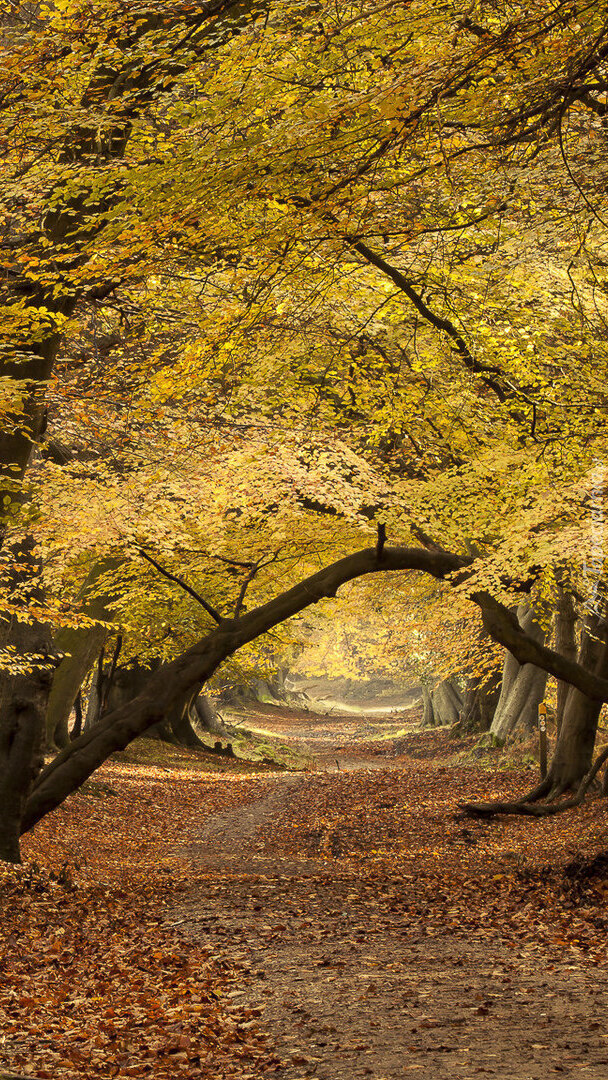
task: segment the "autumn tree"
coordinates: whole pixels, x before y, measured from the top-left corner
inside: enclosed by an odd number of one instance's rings
[[[12,619],[4,655],[22,660],[5,680],[0,788],[4,793],[1,854],[16,859],[19,834],[64,799],[111,753],[157,722],[208,679],[226,657],[352,579],[382,570],[421,570],[459,590],[481,610],[484,629],[525,665],[534,664],[575,687],[593,712],[606,697],[605,673],[546,647],[522,628],[510,609],[560,563],[581,562],[581,484],[604,444],[603,317],[598,269],[602,240],[587,224],[593,199],[568,157],[569,123],[601,176],[604,25],[599,12],[527,4],[526,9],[362,3],[358,8],[218,2],[168,5],[162,12],[105,3],[13,12],[2,27],[13,58],[5,77],[2,115],[11,177],[4,205],[4,444],[7,611]],[[191,545],[170,543],[197,494],[212,540],[204,554],[256,563],[289,546],[297,561],[299,530],[328,526],[314,553],[331,559],[380,524],[377,542],[297,581],[297,567],[281,593],[281,575],[250,580],[259,605],[246,611],[238,587],[229,608],[197,591],[212,629],[172,654],[137,697],[78,738],[36,776],[53,657],[47,622],[65,620],[52,579],[55,558],[74,575],[83,525],[73,506],[102,492],[107,500],[131,498],[133,513],[110,542],[106,528],[80,548],[82,583],[96,558],[128,558],[143,540],[184,579],[198,571]],[[554,794],[587,774],[592,748],[572,690],[547,791]],[[94,390],[71,398],[64,343],[86,333],[93,310],[105,325],[107,351],[88,368]],[[55,396],[47,441],[79,443],[78,427],[105,429],[103,453],[81,440],[73,464],[37,463],[27,492],[21,479],[42,436],[48,390]],[[203,462],[169,498],[171,462],[141,451],[165,436],[174,441],[174,462],[187,454],[193,420],[208,432]],[[72,483],[54,544],[44,494],[62,487],[51,465]],[[228,492],[218,471],[229,462],[234,479]],[[275,487],[259,480],[274,465]],[[571,739],[582,752],[572,766]]]

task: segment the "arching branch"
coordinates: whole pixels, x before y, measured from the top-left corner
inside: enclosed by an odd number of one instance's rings
[[[112,752],[125,748],[131,741],[165,716],[176,702],[205,683],[228,656],[282,622],[327,597],[334,597],[340,587],[348,582],[369,574],[408,570],[420,571],[441,580],[461,580],[473,565],[473,557],[454,554],[443,550],[401,547],[384,548],[382,560],[378,561],[376,546],[348,555],[303,580],[266,603],[233,619],[226,619],[175,660],[162,666],[153,674],[142,692],[128,704],[110,714],[64,749],[37,778],[27,803],[22,830],[27,830],[81,785]],[[540,646],[524,632],[511,612],[487,593],[475,592],[470,597],[481,609],[490,636],[512,650],[521,663],[534,663],[600,700],[608,700],[608,681]]]

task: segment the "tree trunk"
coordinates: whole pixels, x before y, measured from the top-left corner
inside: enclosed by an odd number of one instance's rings
[[[101,717],[103,680],[103,645],[94,668],[89,689],[86,713],[84,721],[84,732],[89,731],[94,725],[98,723]]]
[[[473,676],[469,678],[465,694],[459,722],[459,732],[476,732],[483,733],[489,731],[498,704],[501,688],[501,680],[499,672],[494,672],[489,676]]]
[[[123,667],[119,667],[109,672],[107,682],[103,685],[101,720],[110,713],[120,709],[138,696],[150,678],[152,673],[158,670],[160,663],[157,659],[147,668],[135,662]],[[161,740],[175,745],[177,741],[172,726],[169,713],[143,733],[148,738]]]
[[[193,720],[194,706],[189,699],[184,705],[176,707],[170,717],[169,722],[174,740],[177,744],[186,748],[195,749],[201,749],[205,745],[196,732],[193,726]]]
[[[54,657],[49,626],[35,620],[29,624],[12,620],[5,628],[3,637],[16,651],[17,659],[25,664],[30,654],[29,670],[22,674],[3,672],[0,678],[0,819],[0,860],[20,862],[19,840],[23,812],[32,783],[42,767],[46,709],[53,675]],[[41,590],[38,584],[28,586],[26,582],[37,582],[39,571],[32,538],[27,538],[18,546],[19,570],[15,573],[13,583],[16,588],[23,587],[22,603],[41,603]]]
[[[572,594],[558,581],[557,590],[557,601],[555,621],[555,647],[557,652],[571,660],[576,659],[576,639],[575,634],[576,614]],[[564,715],[566,703],[570,689],[569,685],[562,680],[557,681],[557,698],[556,721],[558,733],[560,732]]]
[[[108,635],[108,631],[104,626],[79,629],[73,628],[65,629],[56,634],[54,641],[55,647],[59,652],[68,654],[61,661],[55,674],[49,698],[46,727],[46,747],[52,749],[67,747],[69,741],[68,728],[69,717],[78,693],[87,674],[95,662]]]
[[[202,730],[207,732],[212,735],[225,739],[230,739],[231,735],[225,727],[218,712],[211,705],[209,700],[204,694],[198,694],[195,698],[193,704],[198,724]]]
[[[78,693],[86,676],[100,653],[109,633],[106,627],[100,625],[60,630],[55,636],[54,642],[57,652],[65,654],[56,671],[49,700],[46,729],[46,747],[52,749],[67,747],[69,717]],[[107,558],[94,564],[79,592],[77,600],[81,612],[90,618],[106,622],[112,619],[111,600],[106,594],[94,595],[95,587],[104,576],[119,566],[119,559]]]
[[[562,723],[548,775],[548,784],[554,792],[576,789],[591,767],[599,717],[603,703],[589,698],[574,686],[570,686],[565,705]],[[606,621],[592,612],[586,617],[581,635],[578,662],[593,673],[602,677],[608,677],[608,642]]]
[[[78,738],[82,732],[83,726],[83,719],[82,698],[81,691],[79,690],[74,703],[75,721],[71,736],[72,740]]]
[[[424,687],[422,688],[423,696],[423,726],[437,726],[450,725],[456,723],[459,717],[463,702],[460,691],[453,679],[446,679],[431,691]]]
[[[499,699],[489,732],[489,741],[501,746],[516,730],[531,731],[536,723],[538,707],[544,696],[547,676],[546,672],[531,664],[519,665],[511,654],[507,654],[504,662],[502,685]],[[543,642],[544,634],[535,619],[534,612],[526,600],[518,606],[517,617],[524,631],[539,643]]]
[[[422,687],[423,711],[422,723],[423,727],[429,727],[434,726],[434,717],[431,691],[424,684]]]

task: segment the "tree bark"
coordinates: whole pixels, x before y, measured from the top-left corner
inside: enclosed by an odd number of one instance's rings
[[[501,691],[497,707],[489,731],[489,740],[498,745],[502,745],[517,730],[530,732],[535,724],[538,711],[538,705],[543,698],[545,690],[547,675],[545,671],[531,664],[519,665],[512,655],[507,654],[504,665]],[[517,615],[521,627],[532,638],[542,644],[544,634],[535,619],[534,612],[526,600],[518,606]]]
[[[102,703],[103,677],[103,645],[99,653],[94,668],[89,688],[86,714],[84,720],[84,732],[89,731],[94,725],[98,723],[101,717]]]
[[[560,581],[557,586],[555,624],[555,643],[556,651],[566,658],[575,660],[577,652],[576,646],[575,627],[577,618],[572,595]],[[561,728],[570,687],[564,680],[558,680],[557,694],[556,722],[558,735]]]
[[[46,744],[48,749],[63,748],[69,744],[68,725],[70,713],[83,682],[101,651],[109,632],[105,626],[97,625],[80,628],[68,628],[60,631],[55,635],[54,642],[57,652],[66,654],[59,664],[54,677],[48,706],[46,730]],[[111,599],[106,595],[93,595],[95,587],[102,577],[118,566],[118,560],[112,558],[99,561],[91,569],[79,593],[78,602],[80,611],[90,618],[106,622],[112,620]]]
[[[36,620],[29,624],[14,620],[5,625],[3,637],[16,649],[17,661],[29,664],[29,670],[22,673],[1,673],[0,686],[0,860],[20,862],[19,841],[23,812],[32,783],[43,764],[43,744],[47,703],[53,675],[54,657],[49,626]],[[18,545],[19,568],[14,574],[13,583],[17,588],[21,583],[25,590],[22,602],[40,602],[38,579],[39,568],[32,538],[28,538]]]
[[[78,738],[82,732],[83,728],[83,715],[81,690],[79,690],[74,703],[75,721],[71,736],[74,739]]]
[[[571,685],[566,699],[562,723],[548,775],[548,783],[553,793],[576,788],[591,768],[599,718],[603,702],[592,699]],[[603,678],[608,677],[608,642],[606,620],[593,612],[586,616],[581,635],[578,663]]]
[[[461,693],[453,679],[445,679],[431,691],[423,687],[423,726],[437,726],[452,725],[458,721],[463,702]]]
[[[140,694],[153,673],[159,669],[161,663],[157,660],[152,662],[151,667],[145,667],[136,662],[109,671],[102,690],[101,712],[98,722],[110,713],[114,712],[126,706]],[[173,744],[178,742],[174,733],[171,720],[171,715],[164,715],[160,720],[143,733],[148,738],[160,740]]]
[[[473,676],[469,678],[463,702],[459,723],[459,732],[474,732],[485,733],[490,729],[499,699],[501,686],[501,680],[499,672],[494,672],[487,676]]]
[[[429,687],[422,685],[423,712],[422,723],[424,728],[434,726],[434,714],[432,698],[432,692],[427,688]]]
[[[108,631],[105,627],[67,628],[56,634],[54,641],[55,648],[61,653],[68,653],[61,661],[56,671],[49,697],[46,726],[46,741],[47,749],[63,748],[69,744],[68,724],[69,717],[78,693],[86,676],[95,662],[108,635]]]
[[[212,735],[225,739],[230,739],[230,734],[224,725],[221,718],[217,712],[212,706],[208,698],[202,694],[198,694],[195,698],[193,704],[193,708],[196,714],[198,724],[202,730],[207,732]]]
[[[194,707],[191,698],[180,706],[178,705],[173,712],[170,718],[170,726],[174,739],[177,744],[186,748],[195,749],[199,749],[204,748],[204,743],[196,732],[193,725],[193,719]]]

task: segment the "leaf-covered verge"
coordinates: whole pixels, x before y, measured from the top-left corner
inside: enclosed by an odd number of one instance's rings
[[[238,767],[220,784],[200,761],[171,751],[171,766],[112,763],[60,813],[43,825],[27,843],[25,864],[17,868],[2,864],[0,876],[2,958],[0,1068],[41,1078],[153,1077],[164,1080],[180,1077],[251,1080],[274,1070],[275,1060],[253,1016],[232,1004],[231,995],[245,974],[208,948],[187,943],[168,918],[176,895],[188,887],[190,869],[176,845],[197,831],[212,810],[235,807],[249,797],[251,785],[263,787],[268,781],[248,774],[245,788]]]

